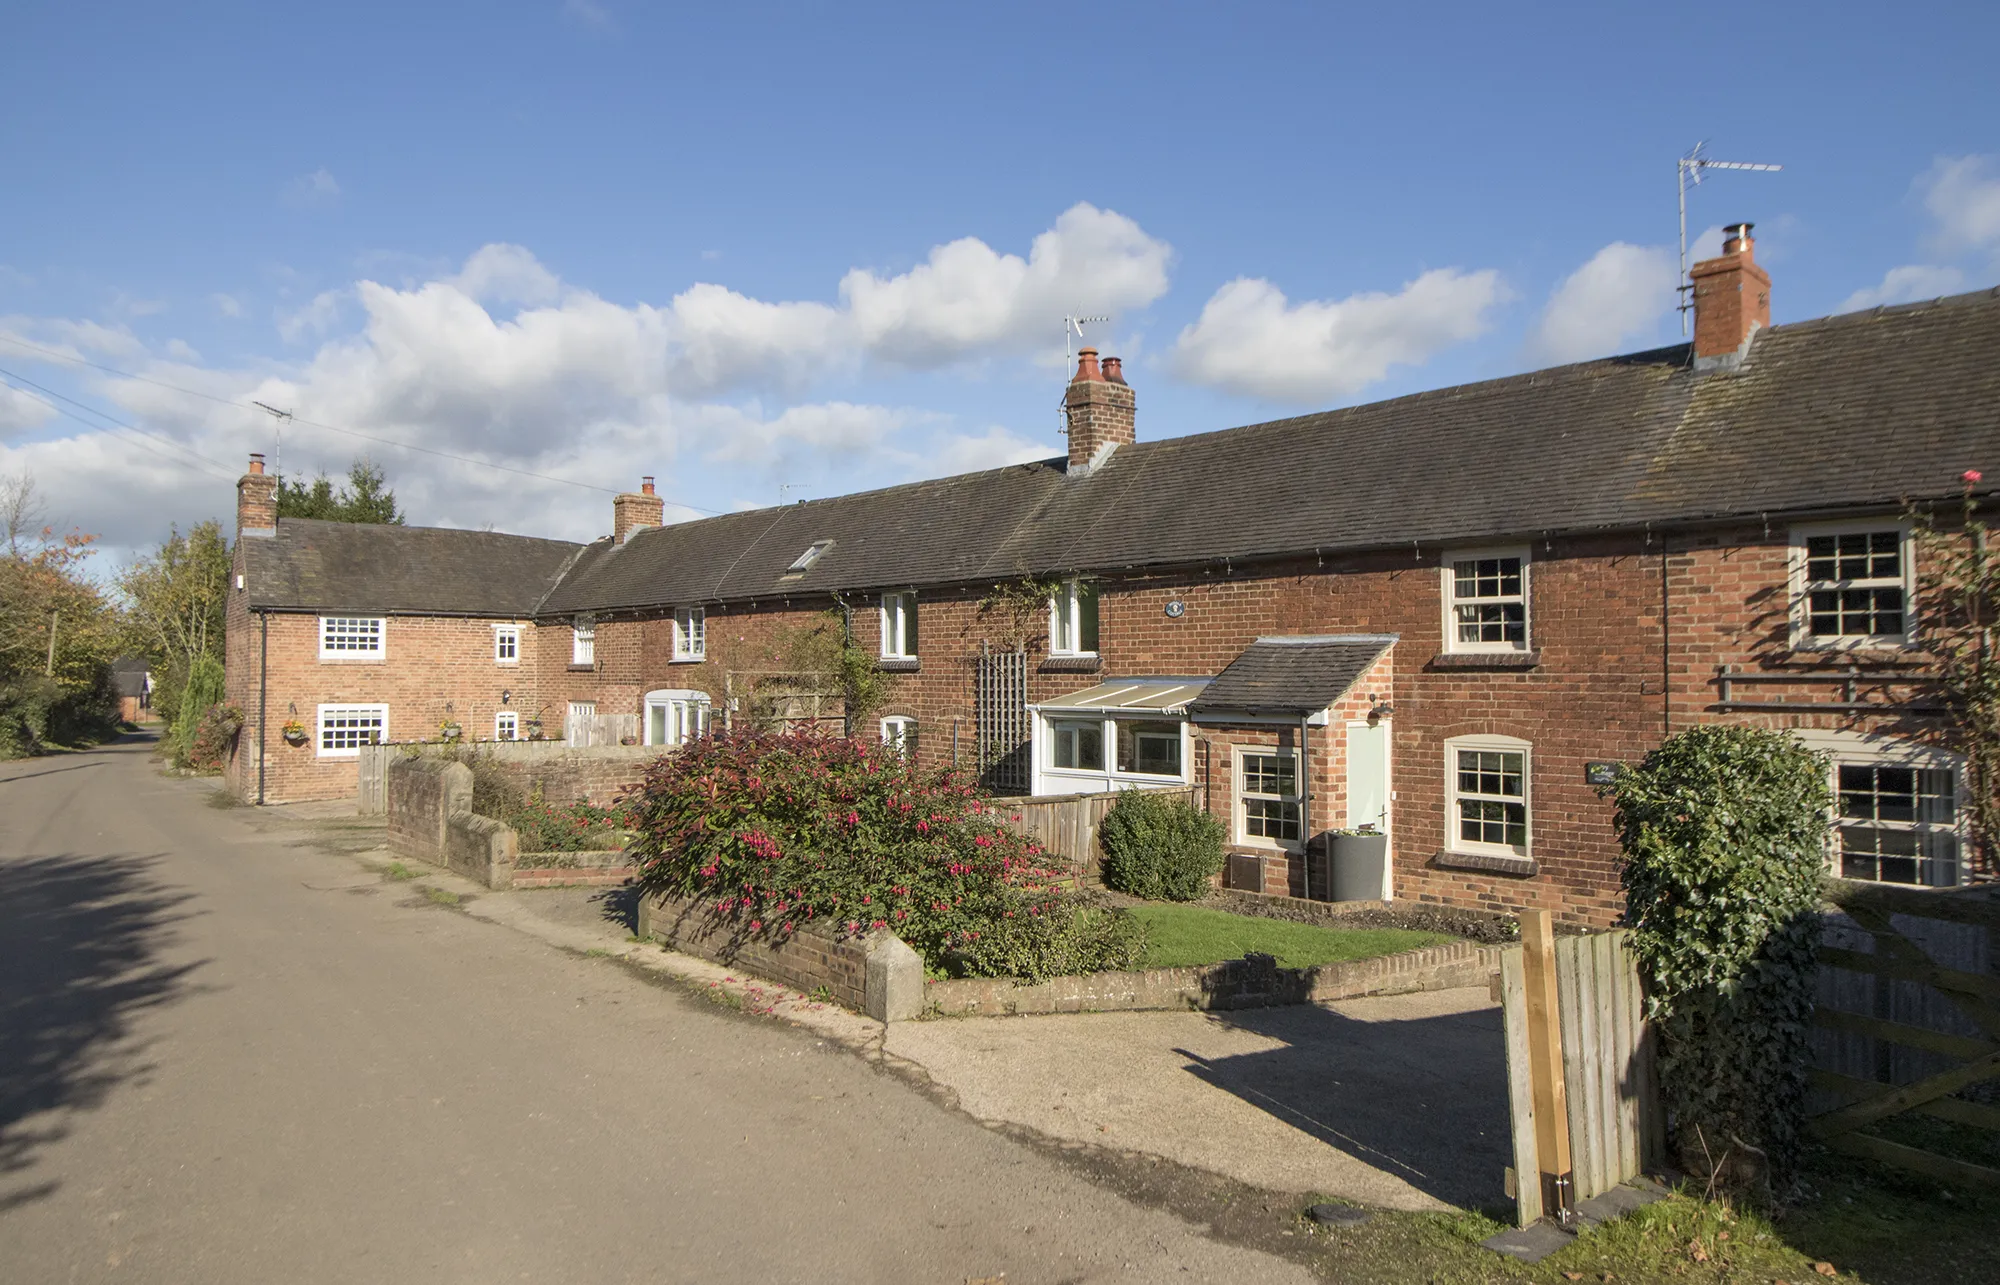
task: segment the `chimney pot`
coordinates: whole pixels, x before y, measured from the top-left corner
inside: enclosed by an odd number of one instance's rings
[[[1749,223],[1728,224],[1724,229],[1725,238],[1722,249],[1725,254],[1751,253],[1755,244],[1750,233],[1754,225]]]
[[[1080,349],[1078,356],[1078,366],[1071,382],[1101,382],[1104,377],[1099,365],[1097,349],[1089,347]]]
[[[260,453],[250,453],[248,470],[251,475],[263,475],[265,471],[265,457]]]
[[[1125,383],[1122,374],[1122,359],[1117,357],[1107,357],[1102,359],[1101,366],[1102,372],[1106,381],[1121,384]]]
[[[651,476],[644,476],[642,479],[642,485],[641,489],[642,493],[649,496],[655,494],[655,479]]]

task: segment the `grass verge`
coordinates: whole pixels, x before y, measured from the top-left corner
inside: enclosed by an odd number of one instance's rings
[[[1147,968],[1194,966],[1240,958],[1249,951],[1274,955],[1282,967],[1297,968],[1391,954],[1456,940],[1443,934],[1392,928],[1342,929],[1236,914],[1193,906],[1150,904],[1131,908],[1131,913],[1146,923],[1148,934]]]

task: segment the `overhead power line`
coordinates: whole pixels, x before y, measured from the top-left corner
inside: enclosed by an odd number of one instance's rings
[[[163,444],[215,472],[218,476],[226,479],[235,476],[229,466],[209,458],[171,438],[125,422],[1,367],[0,377],[23,394],[41,402],[65,417],[99,431],[121,430]],[[84,414],[95,416],[101,423],[84,418]],[[75,412],[57,402],[77,407]]]
[[[363,432],[342,426],[290,415],[290,423],[316,428],[399,449],[536,479],[609,494],[617,494],[617,489],[517,467]],[[11,335],[0,334],[0,341],[36,353],[53,360],[92,369],[237,409],[248,410],[257,409],[256,403],[239,401],[149,377],[36,344]],[[719,515],[720,511],[673,500],[675,506],[704,514]]]

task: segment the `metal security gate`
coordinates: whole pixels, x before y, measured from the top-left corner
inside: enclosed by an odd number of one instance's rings
[[[983,648],[976,662],[974,699],[978,762],[982,784],[996,793],[1026,794],[1030,787],[1030,730],[1027,708],[1027,657],[1024,651],[990,652]]]

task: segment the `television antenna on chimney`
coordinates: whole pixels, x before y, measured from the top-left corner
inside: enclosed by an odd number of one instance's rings
[[[1072,335],[1080,344],[1084,337],[1083,327],[1088,324],[1104,323],[1112,320],[1107,316],[1086,316],[1068,315],[1064,317],[1065,347],[1064,373],[1066,378],[1071,374],[1075,359],[1071,344]],[[1068,430],[1067,411],[1066,406],[1059,407],[1059,435],[1066,435]]]
[[[1784,169],[1780,164],[1735,162],[1711,159],[1701,154],[1707,140],[1702,140],[1677,160],[1680,270],[1677,288],[1683,335],[1687,335],[1689,328],[1688,313],[1692,310],[1691,283],[1688,278],[1687,213],[1686,201],[1688,189],[1701,183],[1704,172],[1709,169],[1760,172],[1776,172]]]
[[[284,422],[294,418],[292,411],[279,409],[258,401],[253,401],[252,404],[273,416],[276,427],[275,475],[282,481],[282,429]]]

